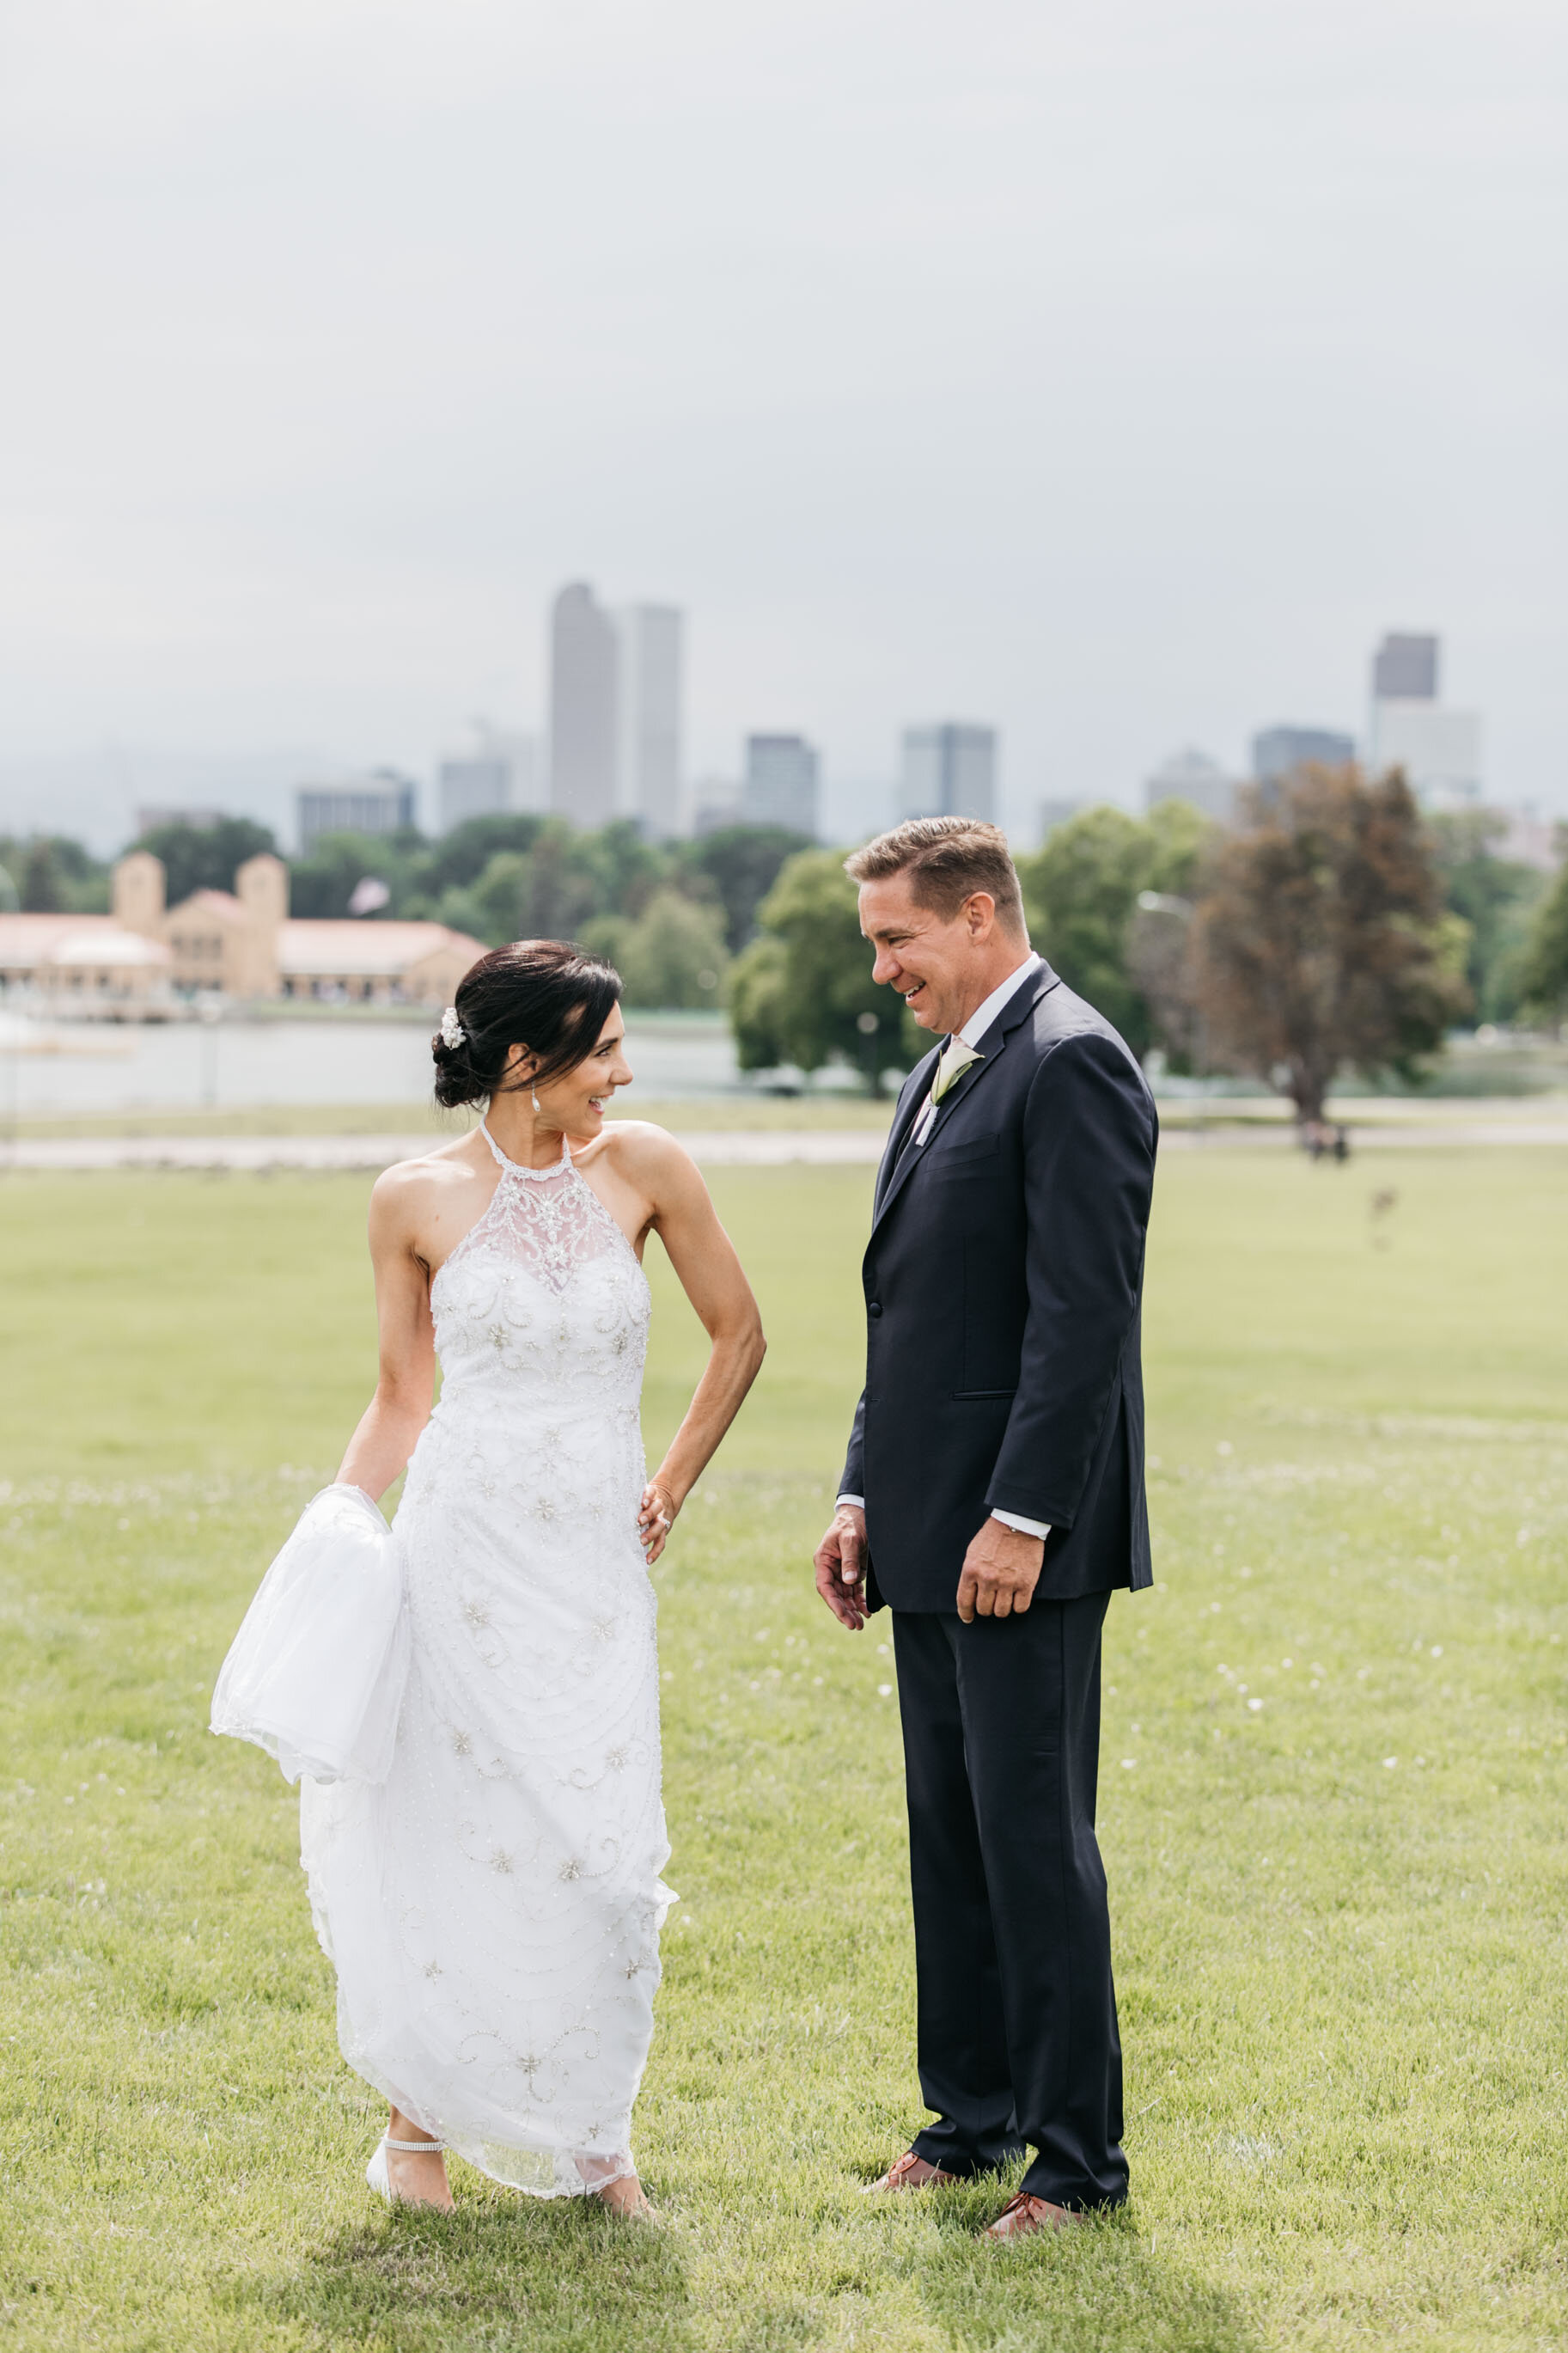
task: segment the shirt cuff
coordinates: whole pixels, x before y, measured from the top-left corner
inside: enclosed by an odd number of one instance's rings
[[[993,1509],[990,1516],[1011,1528],[1043,1540],[1050,1534],[1050,1524],[1043,1523],[1005,1511]]]
[[[836,1507],[851,1506],[865,1509],[865,1500],[863,1496],[852,1493],[840,1493],[836,1500]]]

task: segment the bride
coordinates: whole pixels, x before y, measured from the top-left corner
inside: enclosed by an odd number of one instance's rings
[[[337,1475],[376,1500],[408,1469],[395,1524],[412,1635],[412,1662],[387,1782],[303,1782],[302,1851],[318,1934],[336,1969],[342,2054],[391,2104],[389,2126],[366,2176],[385,2197],[449,2208],[444,2147],[500,2181],[540,2195],[595,2194],[622,2214],[647,2211],[630,2149],[629,2116],[650,2041],[668,1851],[662,1808],[652,1562],[756,1377],[764,1345],[753,1296],[693,1163],[669,1134],[644,1123],[603,1124],[605,1103],[629,1082],[616,974],[570,946],[525,941],[484,955],[465,977],[433,1043],[438,1103],[489,1105],[477,1131],[380,1177],[369,1213],[380,1335],[380,1379]],[[640,1254],[656,1230],[712,1344],[707,1366],[664,1461],[646,1484],[638,1409],[650,1301]]]

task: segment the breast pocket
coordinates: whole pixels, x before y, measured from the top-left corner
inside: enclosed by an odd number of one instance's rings
[[[936,1146],[927,1162],[929,1174],[939,1181],[952,1178],[973,1180],[994,1176],[1000,1165],[1000,1136],[997,1132]]]

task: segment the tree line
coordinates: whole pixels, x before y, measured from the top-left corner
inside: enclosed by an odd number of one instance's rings
[[[1286,1093],[1304,1124],[1321,1120],[1327,1092],[1339,1071],[1417,1079],[1452,1027],[1469,1019],[1558,1018],[1568,1008],[1568,865],[1552,879],[1495,855],[1501,821],[1486,812],[1426,817],[1398,772],[1371,780],[1351,768],[1309,768],[1254,794],[1241,827],[1223,829],[1181,801],[1163,802],[1142,821],[1113,807],[1092,807],[1053,831],[1039,852],[1017,861],[1032,939],[1066,981],[1113,1022],[1141,1058],[1158,1049],[1175,1073],[1251,1075]],[[930,1044],[884,989],[874,987],[840,853],[811,850],[791,859],[758,910],[759,934],[737,959],[729,993],[742,1067],[852,1065],[873,1091]]]
[[[1083,811],[1018,863],[1032,937],[1065,979],[1112,1021],[1142,1057],[1157,1049],[1174,1072],[1252,1074],[1287,1092],[1303,1120],[1317,1119],[1336,1071],[1414,1077],[1456,1023],[1560,1020],[1568,1011],[1568,865],[1553,878],[1497,855],[1502,820],[1484,810],[1425,816],[1398,772],[1371,779],[1352,768],[1308,768],[1254,796],[1243,826],[1220,829],[1181,801],[1163,802],[1142,820],[1108,805]],[[728,1007],[743,1069],[849,1063],[874,1092],[927,1044],[887,990],[875,986],[842,856],[780,828],[733,826],[685,843],[651,844],[629,820],[579,832],[557,817],[502,813],[473,818],[434,841],[411,827],[391,836],[327,835],[290,866],[290,906],[296,916],[434,919],[492,944],[521,936],[574,937],[617,965],[633,1007]],[[89,912],[108,909],[110,869],[67,837],[0,838],[0,907]],[[135,842],[164,861],[171,905],[202,888],[228,889],[245,859],[277,846],[268,828],[236,817],[211,828],[160,827]]]

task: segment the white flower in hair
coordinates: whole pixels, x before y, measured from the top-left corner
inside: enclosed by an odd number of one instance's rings
[[[455,1007],[448,1007],[444,1010],[439,1026],[439,1036],[444,1045],[450,1050],[455,1050],[467,1042],[467,1034]]]

